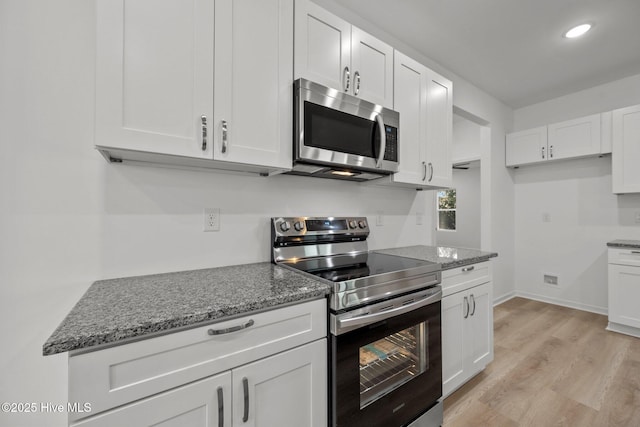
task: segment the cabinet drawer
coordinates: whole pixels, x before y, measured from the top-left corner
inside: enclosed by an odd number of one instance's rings
[[[608,262],[611,264],[616,264],[636,266],[640,266],[640,249],[628,248],[608,248]]]
[[[91,402],[93,414],[193,381],[203,378],[326,336],[326,300],[322,299],[256,314],[252,314],[226,321],[93,352],[69,356],[69,402]],[[217,331],[251,324],[245,328],[232,332],[210,335],[209,330]],[[70,421],[81,418],[83,414],[71,414]]]
[[[487,262],[478,263],[447,270],[443,270],[441,288],[442,286],[443,297],[456,293],[487,282],[491,280],[491,267],[490,262],[486,261]]]

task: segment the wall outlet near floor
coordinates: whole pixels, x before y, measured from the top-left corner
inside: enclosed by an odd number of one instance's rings
[[[544,274],[544,283],[550,285],[558,286],[558,276],[556,275],[548,274]]]
[[[550,213],[546,212],[542,213],[542,221],[547,223],[551,222],[551,217]]]
[[[383,226],[384,224],[384,212],[380,211],[379,211],[377,212],[376,213],[376,226]]]
[[[204,222],[203,231],[207,232],[214,231],[220,231],[220,208],[204,208]]]

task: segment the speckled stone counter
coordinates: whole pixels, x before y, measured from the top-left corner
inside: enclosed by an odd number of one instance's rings
[[[633,248],[640,249],[640,240],[614,240],[612,241],[607,243],[608,248],[609,247],[626,248]]]
[[[289,303],[326,297],[330,290],[328,285],[281,267],[266,262],[261,263],[98,281],[91,286],[43,346],[43,354],[48,355],[112,343],[132,338],[139,338],[149,334],[221,320],[228,317],[270,308]]]
[[[499,255],[494,252],[485,252],[472,249],[451,247],[433,246],[411,246],[405,247],[377,250],[375,252],[425,260],[441,264],[443,270],[445,270],[457,267],[486,261],[491,258]]]

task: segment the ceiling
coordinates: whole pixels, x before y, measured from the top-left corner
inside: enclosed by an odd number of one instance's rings
[[[337,0],[340,4],[446,68],[514,108],[518,108],[635,74],[640,74],[640,0]],[[585,22],[595,23],[593,29],[580,39],[567,39],[561,36],[570,27]]]

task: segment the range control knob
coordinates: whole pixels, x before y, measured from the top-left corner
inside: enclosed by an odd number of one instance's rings
[[[357,226],[357,224],[355,220],[350,220],[349,222],[349,226],[351,229],[355,229]]]
[[[280,228],[283,232],[287,232],[290,228],[290,223],[287,221],[285,221],[280,224]]]
[[[298,221],[294,223],[294,227],[296,231],[300,231],[304,229],[305,228],[304,223],[305,222],[299,221]]]
[[[367,225],[365,221],[364,220],[360,220],[359,222],[358,220],[358,224],[359,228],[363,229],[367,227]]]

